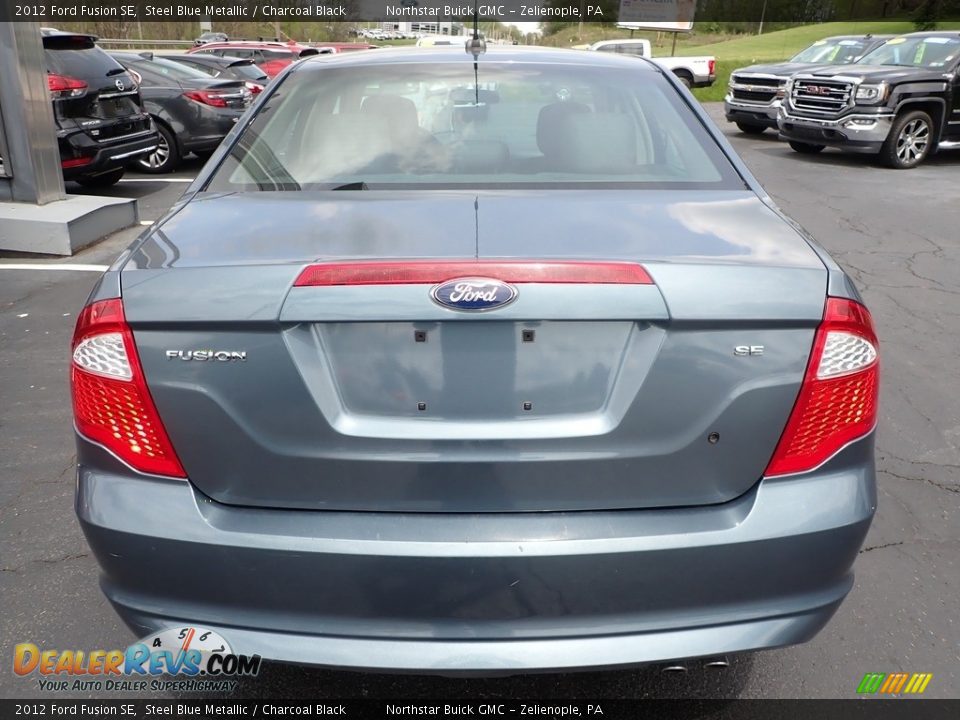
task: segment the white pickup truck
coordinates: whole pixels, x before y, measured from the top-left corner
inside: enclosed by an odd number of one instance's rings
[[[621,39],[600,41],[586,46],[579,46],[585,49],[644,57],[649,58],[672,72],[688,87],[707,87],[712,85],[716,78],[715,70],[716,66],[716,59],[711,56],[675,57],[664,57],[654,58],[650,41],[646,39]]]

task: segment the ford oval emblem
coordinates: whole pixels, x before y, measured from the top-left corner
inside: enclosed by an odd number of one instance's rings
[[[479,312],[491,310],[506,306],[517,298],[518,292],[514,286],[496,279],[471,277],[452,279],[434,287],[431,292],[432,299],[440,305],[456,310]]]

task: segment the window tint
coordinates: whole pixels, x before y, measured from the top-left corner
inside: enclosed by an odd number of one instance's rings
[[[960,37],[923,36],[921,37],[906,37],[894,38],[861,59],[859,63],[871,65],[889,65],[915,67],[948,68],[955,66],[960,55]]]
[[[297,58],[296,54],[285,50],[270,50],[266,49],[257,51],[258,55],[265,61],[278,60],[294,60]]]
[[[622,54],[626,54],[639,56],[643,56],[643,45],[639,43],[626,43],[620,46]]]
[[[186,60],[179,60],[173,61],[204,74],[209,77],[216,77],[220,75],[220,70],[213,66],[207,66],[209,65],[195,63],[185,59]]]
[[[210,76],[192,67],[173,61],[160,58],[149,60],[143,58],[129,62],[130,65],[139,71],[145,71],[154,76],[165,78],[176,81],[193,80],[200,78],[205,79]]]
[[[472,62],[308,69],[289,75],[241,138],[209,184],[212,189],[321,189],[359,182],[378,187],[537,186],[646,185],[743,187],[728,161],[672,87],[657,73],[591,66],[481,63],[475,79]]]
[[[792,58],[791,62],[806,63],[817,63],[848,64],[853,62],[865,52],[866,42],[852,39],[834,40],[821,40],[809,47]]]
[[[229,70],[236,75],[244,77],[253,80],[261,80],[267,77],[263,70],[253,63],[237,63],[229,66]]]
[[[92,46],[81,49],[73,49],[68,46],[64,47],[53,47],[45,46],[45,57],[47,70],[54,73],[75,76],[83,78],[97,78],[122,72],[122,67],[104,51]]]

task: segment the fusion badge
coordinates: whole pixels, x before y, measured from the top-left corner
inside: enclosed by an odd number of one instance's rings
[[[518,292],[515,287],[499,280],[488,278],[457,278],[445,282],[434,287],[431,292],[432,299],[442,306],[461,311],[482,312],[506,306],[517,298]]]
[[[166,356],[168,360],[178,359],[184,361],[199,361],[203,362],[210,361],[224,362],[237,361],[245,361],[247,356],[246,351],[208,350],[171,350],[166,350]]]

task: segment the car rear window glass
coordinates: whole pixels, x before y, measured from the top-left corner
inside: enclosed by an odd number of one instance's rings
[[[104,51],[81,39],[77,40],[75,44],[71,44],[65,40],[57,43],[51,43],[49,38],[45,38],[44,45],[46,68],[49,72],[78,77],[85,79],[105,77],[109,74],[116,74],[122,72],[122,67]]]
[[[483,187],[597,187],[604,186],[740,188],[744,185],[731,164],[674,87],[659,72],[582,64],[503,63],[458,61],[306,68],[288,75],[243,134],[209,182],[208,189],[278,190],[327,189],[360,183],[369,188]]]
[[[192,62],[188,59],[183,60],[174,60],[174,61],[204,74],[209,77],[216,77],[220,75],[223,69],[211,65],[201,64]]]
[[[285,50],[276,50],[262,49],[255,52],[266,61],[275,60],[293,60],[298,56],[293,52]]]
[[[245,63],[241,63],[231,64],[229,67],[230,71],[236,74],[252,80],[264,79],[266,76],[262,69],[250,61]]]
[[[130,62],[137,70],[146,70],[156,76],[160,76],[178,81],[202,79],[208,79],[209,75],[193,67],[182,64],[178,62],[156,57],[152,59],[141,58]]]

